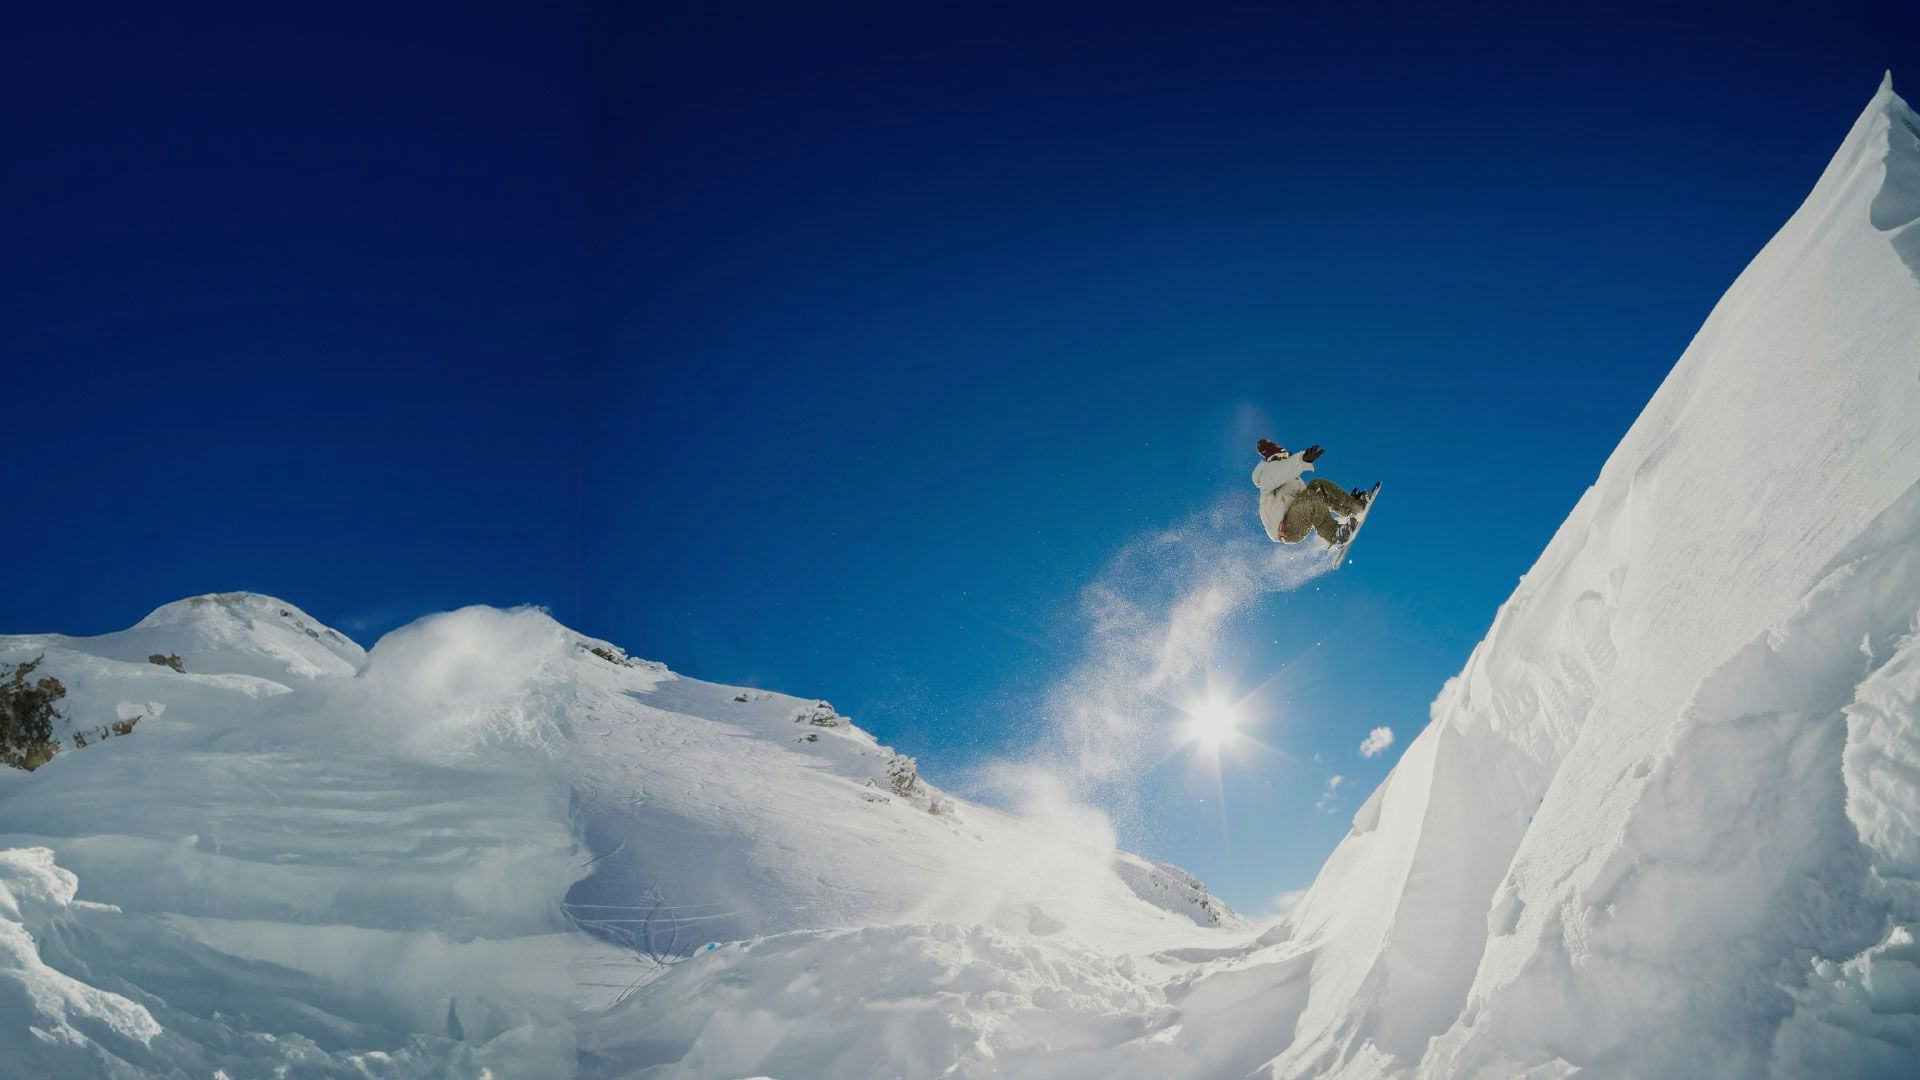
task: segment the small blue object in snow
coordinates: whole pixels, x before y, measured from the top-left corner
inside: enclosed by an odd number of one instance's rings
[[[705,947],[703,951],[711,951],[717,948],[720,944],[716,941],[710,941]]]

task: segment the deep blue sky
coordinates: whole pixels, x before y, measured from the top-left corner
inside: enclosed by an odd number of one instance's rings
[[[1089,7],[1039,15],[817,5],[807,14],[707,5],[95,9],[62,25],[10,25],[0,65],[0,346],[4,359],[0,629],[102,632],[188,592],[245,587],[282,595],[366,641],[423,612],[469,602],[543,602],[565,621],[701,677],[824,696],[944,779],[1031,741],[1036,698],[1075,656],[1074,597],[1126,541],[1231,493],[1247,498],[1253,436],[1326,444],[1325,475],[1390,485],[1353,565],[1316,592],[1270,599],[1222,649],[1223,661],[1263,674],[1323,638],[1285,715],[1264,717],[1263,736],[1294,755],[1237,762],[1228,822],[1170,784],[1134,845],[1182,862],[1246,908],[1307,880],[1398,751],[1363,762],[1352,749],[1378,723],[1406,739],[1728,283],[1801,200],[1881,75],[1920,81],[1920,28],[1904,4],[1702,13],[1397,5]],[[1311,811],[1329,772],[1348,775],[1335,816]]]

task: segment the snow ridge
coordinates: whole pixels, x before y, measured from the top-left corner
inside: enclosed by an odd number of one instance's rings
[[[1267,1067],[1275,1075],[1500,1075],[1522,1071],[1749,1076],[1795,1069],[1785,1054],[1796,999],[1819,1003],[1821,1048],[1868,1066],[1883,1044],[1863,1034],[1850,1042],[1832,1015],[1864,964],[1900,964],[1908,909],[1879,884],[1896,863],[1873,867],[1854,836],[1863,821],[1895,850],[1912,824],[1896,782],[1916,719],[1901,682],[1879,673],[1898,661],[1920,601],[1903,583],[1920,528],[1906,504],[1920,477],[1920,292],[1915,291],[1913,219],[1920,216],[1920,126],[1887,82],[1865,110],[1806,202],[1733,285],[1457,676],[1434,702],[1433,715],[1289,921],[1295,936],[1251,959],[1283,968],[1311,955],[1310,992],[1278,995],[1274,1013],[1299,1018]],[[1843,757],[1861,778],[1843,783]]]

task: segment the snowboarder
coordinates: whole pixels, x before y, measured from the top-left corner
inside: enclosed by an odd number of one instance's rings
[[[1332,547],[1350,541],[1373,493],[1356,488],[1349,493],[1325,478],[1302,481],[1302,475],[1313,469],[1313,464],[1325,451],[1317,444],[1293,456],[1283,447],[1264,437],[1256,446],[1262,460],[1253,473],[1253,482],[1261,492],[1260,515],[1268,536],[1276,542],[1299,543],[1312,531]]]

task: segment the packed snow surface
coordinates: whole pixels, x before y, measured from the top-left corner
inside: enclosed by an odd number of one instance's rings
[[[827,703],[685,679],[528,610],[461,609],[396,630],[368,652],[289,604],[244,592],[184,599],[115,635],[0,637],[0,682],[11,716],[48,719],[45,732],[9,735],[17,768],[0,768],[0,1075],[868,1077],[1617,1076],[1920,1076],[1920,191],[1920,124],[1887,82],[1874,97],[1804,205],[1734,284],[1535,565],[1292,914],[1257,930],[1178,870],[1113,851],[1097,817],[1016,818],[945,794]]]

